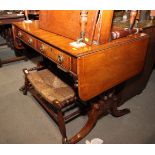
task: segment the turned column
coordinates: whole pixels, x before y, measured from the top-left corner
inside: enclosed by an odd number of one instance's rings
[[[81,29],[80,36],[80,40],[78,41],[83,41],[84,39],[85,34],[86,30],[87,19],[88,15],[88,11],[84,10],[82,10],[80,16],[80,21]]]
[[[130,21],[129,30],[131,31],[134,25],[135,21],[138,11],[136,10],[131,10],[130,15]]]

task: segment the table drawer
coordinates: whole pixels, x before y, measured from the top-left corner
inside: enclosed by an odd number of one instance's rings
[[[36,48],[36,39],[30,35],[26,33],[21,30],[18,29],[17,32],[18,39],[19,38],[23,41],[28,45],[34,48]]]
[[[68,70],[70,70],[71,66],[71,57],[68,55],[56,49],[57,48],[50,47],[50,49],[45,52],[45,55],[49,58],[53,60],[58,64]]]
[[[16,36],[30,46],[35,48],[38,52],[44,55],[61,66],[67,70],[71,70],[71,57],[63,52],[39,40],[38,40],[30,35],[26,33],[19,29],[17,29],[16,34]]]
[[[37,43],[37,51],[38,51],[43,54],[47,53],[45,52],[49,50],[50,50],[50,46],[41,41],[38,40]]]
[[[16,29],[16,35],[17,37],[22,39],[24,35],[24,32],[21,30],[20,29]]]
[[[30,35],[25,33],[23,39],[24,42],[30,46],[34,48],[36,48],[36,39]]]

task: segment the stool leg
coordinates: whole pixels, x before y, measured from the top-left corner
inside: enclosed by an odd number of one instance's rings
[[[60,109],[57,114],[58,121],[58,125],[61,133],[62,135],[62,143],[67,143],[66,129],[65,124],[65,123],[62,111]]]
[[[29,82],[26,75],[25,76],[25,83],[23,93],[25,95],[27,95],[28,88],[29,86]]]
[[[0,67],[2,67],[2,63],[0,58]]]
[[[23,95],[27,95],[27,93],[29,86],[29,82],[25,73],[25,83],[24,84],[19,90],[23,92]]]

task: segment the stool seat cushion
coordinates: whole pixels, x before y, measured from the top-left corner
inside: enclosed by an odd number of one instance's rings
[[[68,99],[70,99],[74,97],[75,95],[74,91],[69,85],[64,82],[58,77],[51,72],[50,70],[46,69],[38,71],[32,71],[28,73],[27,77],[30,82],[36,91],[46,100],[50,103],[51,103],[56,100],[59,100],[57,101],[62,102]]]

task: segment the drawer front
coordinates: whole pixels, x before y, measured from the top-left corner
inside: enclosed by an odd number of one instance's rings
[[[58,64],[68,70],[72,69],[71,68],[71,57],[68,55],[52,47],[50,47],[50,49],[45,52],[47,53],[45,53],[47,57],[53,60]]]
[[[30,35],[25,33],[23,37],[23,41],[28,45],[34,48],[36,48],[36,39]]]
[[[36,48],[36,39],[30,35],[26,33],[21,30],[17,30],[17,34],[18,38],[19,38],[23,41],[28,45],[34,48]]]
[[[24,32],[22,30],[16,29],[16,36],[21,39],[23,38],[24,34]]]
[[[38,40],[25,32],[21,31],[23,30],[17,29],[16,34],[17,37],[23,41],[28,45],[34,48],[40,53],[44,55],[61,66],[67,70],[71,70],[71,57],[68,55],[47,44],[39,40]]]
[[[41,41],[38,40],[37,43],[37,51],[43,54],[45,54],[49,49],[50,51],[50,46],[46,44]]]

